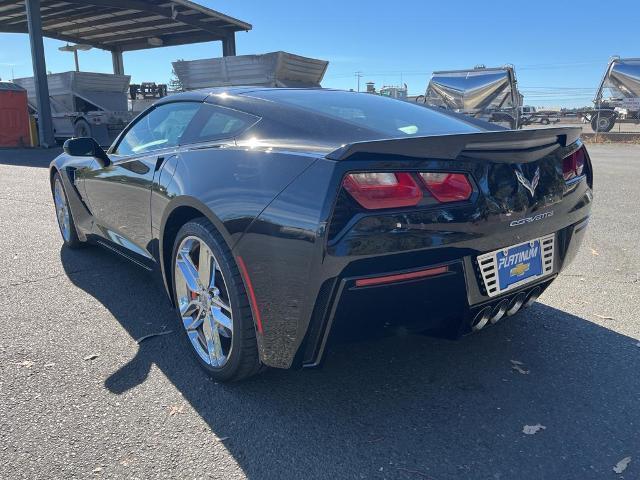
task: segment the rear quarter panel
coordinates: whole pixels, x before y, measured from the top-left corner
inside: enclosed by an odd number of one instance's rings
[[[162,236],[164,223],[174,209],[184,205],[207,209],[203,213],[211,219],[232,249],[243,233],[264,208],[293,180],[317,160],[313,156],[246,149],[219,147],[200,149],[183,149],[172,164],[165,167],[169,170],[161,174],[161,182],[152,197],[152,227]]]
[[[262,345],[262,361],[270,366],[287,368],[291,366],[308,329],[313,308],[322,284],[327,278],[324,272],[325,250],[325,231],[339,184],[334,174],[337,162],[321,159],[306,170],[273,201],[251,225],[238,244],[233,253],[243,258],[252,281],[263,324]]]

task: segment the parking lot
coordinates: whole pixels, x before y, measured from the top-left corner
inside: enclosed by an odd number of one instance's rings
[[[455,342],[412,336],[335,347],[320,370],[287,371],[271,370],[242,384],[222,385],[207,379],[177,340],[174,313],[152,275],[96,246],[76,251],[62,250],[48,183],[48,162],[58,151],[0,150],[0,317],[0,478],[307,478],[453,479],[640,478],[640,252],[639,246],[640,145],[590,145],[595,172],[595,201],[590,228],[578,257],[533,307],[479,334]],[[627,456],[632,461],[621,476],[612,468]],[[169,330],[176,332],[137,343],[136,338]],[[525,426],[533,427],[534,434],[523,433]]]

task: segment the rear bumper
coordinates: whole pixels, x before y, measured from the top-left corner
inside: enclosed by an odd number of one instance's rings
[[[490,297],[484,290],[484,286],[476,264],[477,254],[464,255],[438,263],[414,263],[411,268],[388,269],[392,262],[389,258],[381,259],[378,263],[386,267],[385,271],[376,271],[375,276],[392,275],[445,266],[447,271],[436,275],[373,286],[358,286],[358,280],[372,275],[350,275],[349,270],[357,272],[357,268],[346,269],[346,274],[326,281],[321,287],[303,347],[298,356],[303,366],[316,366],[321,363],[328,344],[334,341],[409,332],[425,332],[449,338],[456,338],[472,332],[474,321],[480,313],[490,310],[497,311],[500,305],[513,305],[516,299],[542,293],[574,257],[582,241],[588,221],[586,217],[577,222],[557,231],[553,270],[548,275],[497,296]],[[394,263],[400,266],[406,266],[406,260],[399,255]],[[414,261],[420,256],[413,252],[409,254]]]

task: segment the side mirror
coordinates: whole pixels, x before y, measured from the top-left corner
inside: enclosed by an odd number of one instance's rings
[[[92,138],[88,137],[80,137],[78,138],[72,138],[65,141],[63,147],[64,152],[71,156],[88,157],[96,158],[103,166],[107,166],[110,162],[109,157],[99,144]]]

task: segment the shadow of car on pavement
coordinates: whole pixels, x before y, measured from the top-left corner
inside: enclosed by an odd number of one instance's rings
[[[294,371],[270,370],[243,383],[227,385],[215,383],[201,371],[181,340],[174,313],[159,284],[150,274],[97,247],[73,251],[62,248],[60,257],[71,282],[100,301],[134,339],[169,328],[175,333],[141,342],[137,355],[104,380],[105,387],[116,396],[143,383],[154,363],[205,421],[250,478],[299,478],[302,470],[310,478],[358,478],[379,475],[386,478],[485,478],[488,470],[496,478],[601,478],[618,460],[640,448],[637,426],[640,422],[640,353],[635,340],[541,303],[481,333],[454,342],[419,336],[398,337],[334,347],[322,369]],[[547,428],[534,435],[523,435],[523,426],[540,424]],[[521,361],[523,374],[513,369],[512,360]]]

